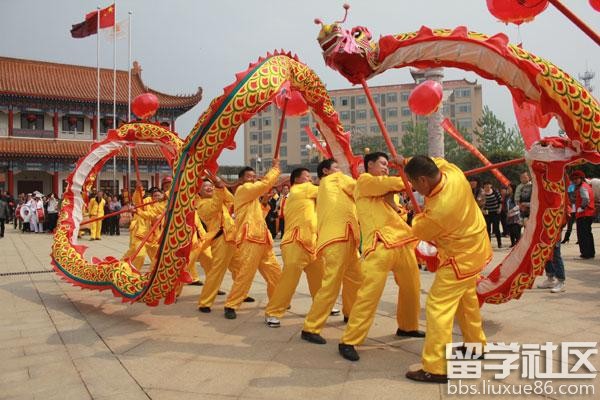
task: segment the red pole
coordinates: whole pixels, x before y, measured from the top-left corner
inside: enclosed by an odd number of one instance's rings
[[[285,120],[287,104],[288,104],[288,98],[285,98],[282,110],[282,114],[279,127],[275,151],[273,158],[275,159],[279,158],[280,144],[281,144],[282,134],[283,129]]]
[[[552,4],[570,20],[581,30],[589,37],[599,45],[600,45],[600,36],[591,28],[587,25],[580,19],[568,8],[559,1],[561,0],[548,0]]]
[[[80,224],[81,226],[85,225],[114,216],[122,214],[126,212],[129,212],[130,210],[129,208],[125,209],[124,207],[124,209],[98,217],[88,220],[85,221]],[[133,208],[143,208],[149,205],[162,201],[163,200],[157,200],[159,201],[154,201],[143,204],[139,206],[133,206]]]
[[[526,161],[525,158],[517,158],[519,159],[515,159],[501,162],[495,164],[491,164],[486,166],[474,169],[467,171],[464,172],[465,176],[474,175],[480,173],[485,172],[491,169],[500,168],[511,165],[518,164],[522,163]]]
[[[441,124],[445,131],[457,141],[459,145],[463,147],[480,160],[484,165],[489,166],[493,164],[474,146],[466,141],[449,119],[445,118]],[[510,181],[499,171],[497,169],[489,168],[494,176],[505,186],[509,185]]]
[[[378,124],[383,135],[384,139],[392,157],[393,158],[397,158],[398,154],[392,142],[388,132],[370,92],[370,90],[364,78],[362,78],[361,83]],[[407,178],[402,165],[398,165],[398,169],[399,175],[403,181],[407,192],[413,206],[414,211],[417,213],[421,211],[412,190],[410,183]]]

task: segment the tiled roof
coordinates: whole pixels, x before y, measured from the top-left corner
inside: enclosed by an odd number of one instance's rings
[[[24,157],[31,158],[66,159],[77,159],[89,153],[93,142],[82,140],[48,139],[34,138],[36,139],[9,137],[2,137],[0,140],[0,159],[5,158],[20,158]],[[164,157],[161,152],[158,145],[150,144],[141,144],[136,146],[136,152],[138,159],[149,160],[164,161]],[[127,159],[127,149],[124,147],[116,158]]]
[[[0,57],[0,94],[49,99],[66,99],[74,101],[96,102],[97,84],[97,71],[95,67],[91,67],[12,58]],[[202,98],[202,89],[198,88],[196,94],[178,96],[161,93],[146,86],[141,79],[141,67],[135,61],[132,70],[132,99],[138,95],[147,92],[154,93],[159,99],[160,108],[178,108],[189,109],[196,105]],[[100,69],[100,79],[101,83],[100,94],[101,102],[112,103],[113,91],[113,69]],[[128,71],[117,70],[116,88],[117,103],[128,104]]]

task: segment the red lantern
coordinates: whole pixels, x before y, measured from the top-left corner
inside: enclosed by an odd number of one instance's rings
[[[147,120],[155,114],[159,107],[159,101],[156,95],[149,93],[146,93],[136,96],[132,103],[132,110],[135,115],[139,118],[143,120]]]
[[[589,0],[589,3],[592,8],[597,11],[600,12],[600,0]]]
[[[545,10],[548,5],[548,0],[486,0],[487,6],[490,13],[500,20],[506,23],[513,23],[517,25],[533,20],[536,16]]]
[[[411,111],[418,115],[426,116],[431,114],[437,110],[443,98],[443,91],[440,83],[432,80],[427,80],[413,89],[408,99],[408,104]]]
[[[31,123],[36,121],[38,117],[37,116],[37,115],[31,113],[26,116],[27,121]]]
[[[68,119],[69,126],[75,126],[77,123],[77,119],[78,121],[77,117],[73,116],[70,116]]]
[[[105,126],[106,127],[112,127],[113,123],[113,118],[108,116],[107,116],[103,118],[103,123]]]
[[[286,89],[280,92],[275,98],[275,102],[278,108],[283,109],[284,104],[286,99],[288,100],[286,108],[286,116],[300,116],[305,115],[308,111],[308,106],[302,95],[299,91]]]

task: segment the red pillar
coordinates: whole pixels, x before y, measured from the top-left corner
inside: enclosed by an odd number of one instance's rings
[[[97,122],[98,116],[94,115],[94,116],[92,119],[92,137],[94,141],[96,141],[98,136],[98,129],[97,131],[98,124]]]
[[[7,173],[7,181],[8,187],[7,185],[7,190],[13,197],[17,197],[15,195],[13,185],[14,187],[14,177],[12,169],[12,168],[9,164],[9,167]]]
[[[171,131],[174,132],[175,132],[175,121],[173,118],[171,121]]]
[[[14,110],[10,109],[8,115],[8,136],[13,136],[13,132],[14,116],[13,111]]]
[[[160,187],[160,180],[159,173],[155,173],[154,178],[154,185],[152,186]]]
[[[52,182],[53,188],[53,192],[57,198],[60,196],[58,190],[59,192],[59,172],[54,170]]]
[[[54,113],[53,120],[54,134],[54,138],[57,139],[58,137],[58,113],[56,110]],[[55,195],[58,196],[58,193],[55,192]]]

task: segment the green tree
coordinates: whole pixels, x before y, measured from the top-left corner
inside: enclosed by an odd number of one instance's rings
[[[474,130],[474,137],[478,139],[478,148],[485,154],[491,154],[497,152],[509,152],[523,155],[525,149],[523,140],[517,128],[507,128],[505,123],[499,119],[489,108],[488,106],[484,106],[482,117],[476,123],[477,127]]]
[[[428,155],[428,138],[427,125],[422,123],[416,123],[418,124],[410,123],[401,139],[401,145],[399,152],[406,157],[417,155]]]

